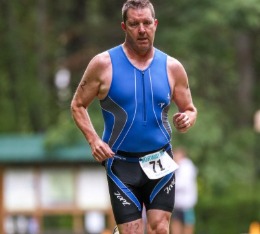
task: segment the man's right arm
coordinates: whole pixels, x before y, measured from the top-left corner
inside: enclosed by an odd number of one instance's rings
[[[88,108],[91,103],[96,97],[100,96],[102,91],[100,88],[104,86],[102,78],[102,71],[105,72],[104,64],[102,61],[102,56],[98,55],[91,60],[77,88],[74,96],[71,103],[71,112],[74,120],[79,129],[81,130],[90,146],[92,150],[93,157],[98,161],[101,162],[107,158],[113,156],[114,154],[110,148],[106,143],[102,141],[95,130],[88,113]]]

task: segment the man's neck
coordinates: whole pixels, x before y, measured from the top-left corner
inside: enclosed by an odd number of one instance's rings
[[[126,55],[133,65],[142,70],[143,70],[149,66],[153,58],[154,54],[154,48],[152,47],[149,49],[145,51],[137,51],[126,43],[123,43],[123,49]]]

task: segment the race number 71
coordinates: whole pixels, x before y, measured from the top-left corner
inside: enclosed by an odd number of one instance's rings
[[[165,169],[162,165],[160,158],[159,160],[151,161],[148,163],[150,164],[154,167],[153,168],[154,173],[157,173],[156,169],[156,165],[158,165],[159,166],[161,171],[165,170]]]

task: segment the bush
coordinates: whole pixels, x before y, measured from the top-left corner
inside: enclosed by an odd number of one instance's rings
[[[216,199],[215,201],[207,202],[200,201],[197,206],[196,209],[197,222],[196,223],[196,234],[235,234],[248,233],[250,223],[254,221],[260,221],[260,203],[259,198],[255,197],[250,199],[241,199],[234,196],[230,198],[223,201]]]

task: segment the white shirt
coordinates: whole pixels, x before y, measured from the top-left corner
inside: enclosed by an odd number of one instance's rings
[[[187,158],[183,158],[179,163],[179,167],[175,173],[176,177],[175,188],[175,208],[184,209],[188,209],[194,207],[197,201],[197,179],[196,181],[197,175],[197,169],[191,160]]]

